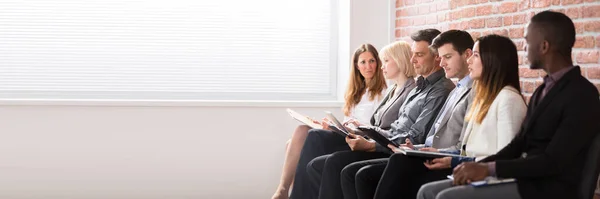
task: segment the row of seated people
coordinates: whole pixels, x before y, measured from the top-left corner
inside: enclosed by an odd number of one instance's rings
[[[600,114],[599,94],[596,87],[581,75],[581,68],[572,64],[571,53],[575,40],[575,28],[570,18],[559,12],[543,11],[532,17],[525,34],[527,56],[531,69],[543,69],[547,74],[543,84],[536,89],[527,106],[520,89],[517,47],[509,38],[497,35],[486,35],[474,41],[468,31],[450,30],[442,33],[434,29],[420,30],[412,35],[412,46],[402,41],[395,42],[383,48],[380,55],[372,45],[364,44],[356,50],[352,59],[351,73],[343,110],[347,118],[345,123],[357,126],[371,125],[393,142],[413,149],[464,155],[460,157],[427,158],[403,155],[394,145],[382,146],[359,135],[343,137],[329,130],[326,119],[322,121],[323,129],[313,129],[299,125],[288,144],[281,182],[273,198],[311,199],[364,198],[408,198],[446,199],[451,198],[576,198],[586,154],[594,138],[600,131],[600,123],[593,119]],[[490,177],[515,178],[515,182],[495,186],[481,187],[465,186],[471,182],[482,180]],[[384,77],[395,83],[387,91]],[[458,79],[456,86],[450,78]],[[451,174],[453,179],[446,179]]]

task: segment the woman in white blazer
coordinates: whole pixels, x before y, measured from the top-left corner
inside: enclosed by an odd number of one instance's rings
[[[480,38],[474,45],[473,54],[468,60],[470,75],[475,81],[474,85],[475,93],[473,101],[465,117],[466,126],[463,128],[461,154],[469,157],[462,158],[441,158],[435,159],[427,166],[434,169],[438,167],[453,168],[466,161],[477,161],[496,153],[508,144],[517,134],[525,117],[527,108],[520,91],[518,68],[518,58],[516,46],[509,38],[497,35],[489,35]],[[423,185],[417,194],[418,198],[429,198],[446,189],[452,189],[452,180],[443,180]]]

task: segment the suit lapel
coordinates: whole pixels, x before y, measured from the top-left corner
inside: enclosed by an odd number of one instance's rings
[[[377,113],[387,102],[392,97],[391,95],[394,90],[395,90],[398,85],[395,84],[387,93],[382,101],[377,108],[373,113],[374,113],[372,116],[370,121],[372,125],[379,126],[379,124],[375,124],[375,113]],[[381,114],[378,116],[380,117],[379,119],[381,120],[386,110]],[[392,99],[390,100],[395,100],[393,99]]]
[[[446,125],[447,122],[452,114],[453,111],[456,106],[466,95],[466,93],[472,88],[463,87],[459,89],[461,90],[456,92],[458,92],[456,98],[457,96],[457,100],[454,101],[450,108],[443,117],[441,122],[440,124],[440,129],[441,127],[441,126]]]
[[[529,103],[533,105],[532,109],[533,112],[530,118],[528,118],[526,130],[528,131],[531,126],[531,122],[535,121],[546,108],[560,92],[569,83],[571,79],[575,78],[581,74],[579,68],[577,68],[570,71],[566,74],[555,84],[553,88],[551,88],[545,96],[538,103],[538,99],[542,93],[544,88],[547,85],[543,84],[538,88],[530,100],[535,100],[532,102]]]

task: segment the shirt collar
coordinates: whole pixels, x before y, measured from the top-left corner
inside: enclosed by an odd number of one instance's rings
[[[457,82],[457,87],[462,87],[466,85],[472,80],[470,76],[468,75],[466,76],[462,79]]]
[[[548,75],[545,77],[544,78],[544,82],[547,83],[554,83],[561,79],[564,75],[574,68],[575,68],[574,66],[570,66],[566,68],[565,68],[553,73]]]

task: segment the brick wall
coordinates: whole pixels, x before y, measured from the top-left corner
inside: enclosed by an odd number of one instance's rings
[[[528,100],[535,88],[541,84],[545,73],[540,70],[529,70],[526,56],[523,50],[525,41],[523,37],[525,25],[535,13],[549,9],[565,13],[574,20],[577,33],[577,38],[573,52],[573,61],[582,67],[582,73],[600,89],[600,0],[473,0],[396,0],[396,26],[395,35],[398,40],[410,40],[409,35],[418,30],[426,28],[436,28],[442,31],[453,29],[467,30],[475,38],[492,33],[507,36],[513,39],[519,51],[521,86],[524,96]]]

